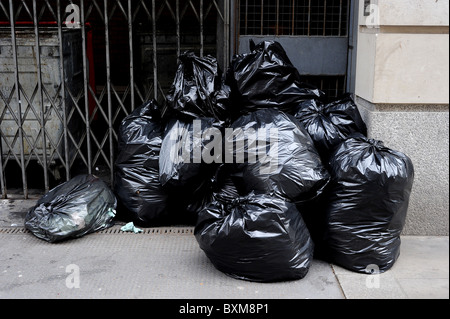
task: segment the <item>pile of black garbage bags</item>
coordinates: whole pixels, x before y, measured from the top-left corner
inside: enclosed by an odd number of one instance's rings
[[[191,51],[181,55],[173,84],[162,107],[154,99],[144,104],[123,120],[118,133],[119,140],[113,191],[117,200],[114,207],[117,211],[115,218],[143,227],[195,225],[195,237],[200,247],[216,268],[234,278],[260,282],[296,280],[306,276],[315,257],[361,273],[368,273],[368,269],[384,272],[392,267],[400,254],[400,235],[404,227],[414,176],[413,164],[407,156],[367,137],[367,128],[351,96],[347,95],[330,103],[319,89],[304,83],[279,42],[265,41],[251,47],[250,52],[234,56],[227,71],[223,74],[213,56],[198,57]],[[54,210],[53,206],[42,203],[28,213],[27,224],[33,230],[33,222],[45,209]]]

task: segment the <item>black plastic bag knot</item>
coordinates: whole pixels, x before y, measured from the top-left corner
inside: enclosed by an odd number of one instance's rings
[[[378,151],[382,150],[386,148],[383,142],[383,141],[373,139],[369,139],[366,141],[378,150]]]

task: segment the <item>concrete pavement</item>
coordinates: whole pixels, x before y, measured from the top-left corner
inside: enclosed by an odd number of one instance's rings
[[[55,244],[50,244],[35,237],[23,228],[23,219],[27,210],[35,204],[35,200],[0,200],[0,299],[28,299],[32,298],[59,299],[81,298],[86,299],[251,299],[449,299],[449,237],[402,236],[401,256],[392,269],[381,275],[371,276],[355,273],[319,260],[314,261],[307,276],[299,281],[265,284],[242,281],[231,278],[216,270],[198,246],[191,227],[175,227],[146,229],[140,234],[120,232],[120,224],[106,230],[77,239]]]

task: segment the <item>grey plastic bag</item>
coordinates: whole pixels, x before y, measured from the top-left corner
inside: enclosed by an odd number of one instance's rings
[[[72,238],[78,238],[83,236],[112,226],[116,211],[117,202],[113,193],[107,185],[99,178],[93,175],[80,175],[56,187],[42,197],[33,208],[28,211],[25,220],[25,226],[32,234],[41,239],[51,242],[56,242]]]

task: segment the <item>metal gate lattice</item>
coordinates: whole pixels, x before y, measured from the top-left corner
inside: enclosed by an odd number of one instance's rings
[[[162,104],[176,70],[177,58],[182,51],[193,50],[199,55],[211,54],[216,56],[222,68],[226,70],[229,57],[230,0],[0,0],[0,181],[2,198],[7,198],[13,188],[21,188],[19,195],[28,198],[30,188],[37,188],[47,191],[54,185],[69,178],[78,173],[101,173],[103,168],[106,173],[102,176],[110,183],[113,179],[118,127],[122,119],[138,106],[154,97]]]
[[[296,36],[347,36],[348,28],[348,20],[349,0],[240,0],[240,35],[274,35],[279,36],[283,35]]]

